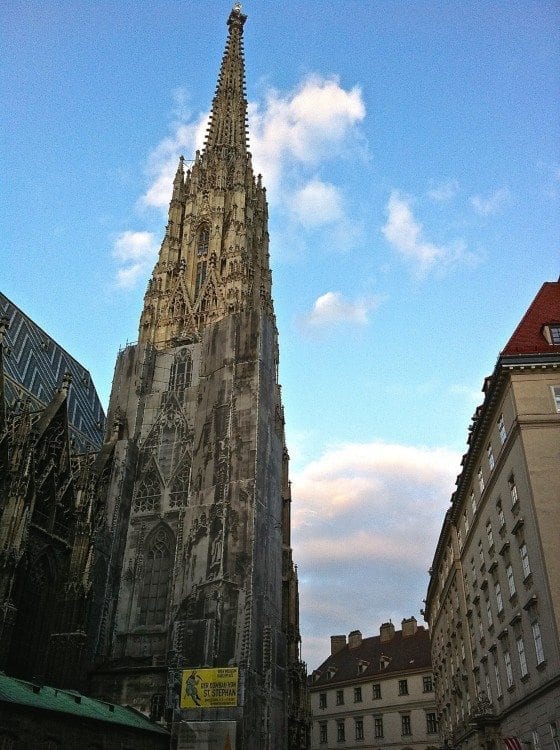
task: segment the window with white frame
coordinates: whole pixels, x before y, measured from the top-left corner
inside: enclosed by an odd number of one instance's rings
[[[545,657],[540,626],[538,619],[532,622],[531,626],[535,650],[537,664],[541,664],[545,661]]]
[[[337,741],[341,742],[346,740],[345,739],[345,724],[344,720],[338,720],[337,723]]]
[[[402,696],[403,695],[408,695],[408,683],[407,679],[403,679],[398,681],[398,695]]]
[[[551,389],[555,406],[557,412],[560,412],[560,385],[556,386],[551,386]]]
[[[491,444],[488,444],[486,449],[487,459],[490,472],[494,469],[495,464],[495,460],[492,447]]]
[[[433,680],[432,675],[424,675],[423,678],[423,692],[425,693],[429,692],[433,692]]]
[[[521,677],[526,677],[528,673],[527,661],[526,660],[524,641],[522,635],[520,635],[516,638],[516,642],[519,660]]]
[[[550,720],[549,726],[552,742],[553,750],[560,750],[560,740],[558,726],[556,720]]]
[[[500,443],[504,444],[507,438],[507,432],[505,426],[503,414],[500,414],[497,423],[498,434],[500,439]]]
[[[465,535],[467,535],[470,527],[469,524],[468,513],[467,515],[466,509],[463,514],[463,521],[465,533]]]
[[[355,687],[354,690],[354,702],[362,702],[362,688],[360,687]]]
[[[493,662],[494,670],[496,685],[496,689],[497,697],[499,698],[503,695],[502,689],[500,673],[499,666],[496,654],[494,654],[494,658]]]
[[[470,497],[471,507],[473,516],[473,518],[476,513],[477,508],[477,504],[476,497],[474,491],[471,490]]]
[[[481,495],[483,492],[485,487],[484,476],[481,468],[479,468],[477,474],[477,476],[479,488]]]
[[[502,505],[501,498],[498,498],[496,505],[496,510],[498,518],[499,526],[500,530],[501,528],[502,530],[505,525],[505,519]]]
[[[550,343],[553,345],[560,345],[560,323],[552,323],[545,327],[548,331],[550,339]]]
[[[381,685],[377,683],[372,685],[372,698],[376,700],[381,698]]]
[[[532,750],[540,750],[541,746],[540,739],[538,732],[539,731],[534,730],[533,729],[531,733],[532,737]]]
[[[478,540],[478,548],[479,558],[481,566],[485,564],[484,550],[483,549],[482,541]]]
[[[489,629],[493,625],[493,621],[491,605],[490,599],[485,600],[486,604],[486,608],[488,625]]]
[[[374,716],[374,739],[380,739],[384,737],[383,720],[383,716]]]
[[[511,503],[512,507],[516,506],[518,502],[519,498],[518,497],[518,493],[514,475],[512,474],[509,479],[509,484],[511,499]]]
[[[490,521],[488,521],[486,525],[486,532],[489,548],[492,548],[494,545],[493,533],[492,526]]]
[[[516,589],[514,575],[512,565],[508,564],[506,567],[506,573],[510,598],[514,596],[516,592]]]
[[[514,683],[513,673],[510,652],[509,654],[509,650],[505,649],[503,654],[504,658],[504,663],[506,672],[506,676],[507,684],[508,688],[512,687]]]
[[[409,714],[401,714],[401,736],[409,736],[412,734],[411,727],[411,718]]]
[[[344,703],[344,691],[342,690],[337,690],[336,693],[336,705],[343,705]]]
[[[502,612],[504,608],[502,595],[501,591],[501,587],[499,582],[495,582],[494,586],[496,602],[498,614]]]
[[[355,739],[358,740],[363,740],[364,738],[364,732],[363,719],[361,718],[356,718],[355,721]]]
[[[426,732],[429,734],[436,734],[438,731],[438,727],[437,716],[435,712],[426,712]]]
[[[525,580],[530,575],[531,571],[528,553],[527,547],[524,541],[519,548],[520,557],[522,566],[523,575]]]

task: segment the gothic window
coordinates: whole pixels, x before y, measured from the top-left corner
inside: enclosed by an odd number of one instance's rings
[[[202,287],[206,277],[207,261],[200,260],[197,264],[196,272],[195,293],[195,297],[198,295]]]
[[[209,245],[210,232],[208,224],[203,224],[199,229],[197,239],[197,254],[202,257],[208,253]]]
[[[187,459],[173,478],[171,484],[170,496],[169,503],[171,507],[181,506],[186,504],[189,480],[191,467],[189,458]]]
[[[142,586],[139,601],[139,624],[147,626],[160,625],[164,624],[172,566],[174,542],[170,531],[165,525],[159,525],[148,538],[146,545]]]
[[[134,510],[138,512],[153,512],[158,508],[160,495],[160,483],[153,469],[151,472],[144,476],[138,486],[134,500]]]
[[[184,348],[175,354],[173,363],[171,367],[169,389],[175,391],[180,391],[191,385],[192,369],[192,360],[188,349]]]

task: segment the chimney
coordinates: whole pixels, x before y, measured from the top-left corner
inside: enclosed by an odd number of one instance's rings
[[[349,633],[348,640],[348,645],[350,649],[354,649],[362,645],[362,635],[360,630],[356,630]]]
[[[331,656],[341,651],[346,645],[346,635],[331,635]]]
[[[395,629],[394,625],[390,622],[384,623],[380,626],[380,642],[382,643],[390,641],[394,637],[395,633]]]
[[[401,624],[402,628],[402,637],[405,638],[415,635],[417,628],[417,623],[416,618],[413,616],[407,619],[403,619]]]

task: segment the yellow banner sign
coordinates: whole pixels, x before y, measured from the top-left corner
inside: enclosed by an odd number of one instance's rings
[[[238,667],[233,668],[222,668],[188,669],[183,671],[180,708],[188,708],[199,707],[203,708],[222,707],[237,707],[238,679]]]

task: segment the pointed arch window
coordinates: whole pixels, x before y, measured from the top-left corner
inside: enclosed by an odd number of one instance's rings
[[[140,512],[152,512],[156,510],[159,505],[160,491],[160,483],[153,469],[142,478],[137,488],[133,506],[135,511]]]
[[[207,266],[207,262],[204,260],[199,260],[197,264],[196,274],[195,289],[195,297],[198,295],[204,283],[206,276]]]
[[[192,359],[188,349],[184,348],[175,354],[173,363],[171,367],[169,389],[175,391],[180,391],[186,388],[190,387],[192,375]]]
[[[200,226],[198,231],[197,242],[197,256],[203,256],[207,254],[209,248],[210,230],[208,224],[204,224]]]
[[[159,525],[148,538],[146,545],[143,580],[139,600],[139,614],[138,621],[140,625],[151,626],[164,624],[172,569],[174,541],[171,531],[165,525]]]

